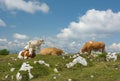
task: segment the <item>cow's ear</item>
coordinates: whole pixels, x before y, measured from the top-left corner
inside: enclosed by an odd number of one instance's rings
[[[31,43],[31,42],[28,43],[30,47]]]

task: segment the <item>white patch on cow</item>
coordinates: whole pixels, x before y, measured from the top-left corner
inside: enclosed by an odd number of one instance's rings
[[[90,41],[88,42],[91,44],[94,42]]]
[[[71,68],[72,67],[76,64],[79,63],[83,65],[83,66],[87,66],[87,62],[86,59],[80,56],[79,56],[76,58],[71,62],[67,64],[66,63],[67,68]]]
[[[23,59],[23,56],[21,55],[22,51],[20,51],[18,55],[19,60],[20,59]]]
[[[24,59],[27,59],[27,56],[24,56]]]
[[[118,60],[117,59],[117,55],[114,51],[114,53],[108,53],[106,56],[106,60],[109,61],[112,59],[114,61]]]
[[[26,50],[29,50],[29,45],[27,45],[23,48]]]
[[[32,40],[28,42],[28,49],[32,48],[32,50],[36,50],[36,53],[39,53],[41,44],[44,44],[44,40]],[[29,51],[30,53],[30,50]]]
[[[31,56],[34,49],[33,48],[29,48],[29,53]]]

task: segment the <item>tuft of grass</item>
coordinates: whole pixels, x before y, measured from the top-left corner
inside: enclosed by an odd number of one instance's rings
[[[36,78],[46,76],[50,74],[51,72],[50,68],[44,65],[41,65],[38,63],[33,66],[34,67],[31,71],[31,72],[34,76],[34,78]]]
[[[22,76],[22,77],[21,81],[30,81],[28,71],[20,71],[20,73]]]

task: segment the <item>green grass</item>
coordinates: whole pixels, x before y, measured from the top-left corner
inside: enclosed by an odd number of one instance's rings
[[[22,63],[25,62],[29,62],[29,64],[35,68],[31,69],[31,73],[32,73],[34,77],[31,81],[68,81],[68,79],[72,79],[72,81],[120,81],[120,76],[119,78],[120,72],[120,55],[118,56],[118,60],[116,62],[110,61],[111,62],[107,62],[104,60],[100,60],[100,58],[105,58],[102,56],[94,58],[87,58],[87,56],[85,55],[81,55],[86,58],[88,63],[88,66],[83,66],[79,64],[77,64],[73,67],[68,69],[65,65],[73,60],[73,58],[69,58],[70,56],[74,56],[72,54],[65,56],[65,59],[62,58],[62,56],[50,56],[38,55],[34,58],[25,60],[23,58],[22,60],[18,59],[16,61],[11,58],[17,58],[17,54],[11,54],[9,55],[0,55],[0,81],[17,81],[16,79],[16,75],[19,70]],[[50,67],[46,67],[48,66],[37,64],[39,63],[34,64],[34,61],[38,61],[39,60],[43,60],[47,63],[50,64]],[[28,77],[27,73],[23,72],[22,74],[25,76],[22,81],[28,81],[30,80],[25,77]],[[52,70],[55,68],[57,68],[59,72],[57,73],[56,73]],[[15,69],[12,73],[10,70],[11,68],[15,68]],[[5,76],[8,75],[8,78],[5,79]],[[9,62],[12,65],[8,65]],[[52,78],[55,77],[56,77],[56,79]],[[12,78],[13,76],[13,80]]]

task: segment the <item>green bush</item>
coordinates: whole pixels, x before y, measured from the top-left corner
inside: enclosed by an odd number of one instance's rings
[[[9,53],[10,52],[6,49],[2,49],[1,51],[0,49],[0,55],[8,55]]]
[[[103,53],[98,55],[98,60],[101,61],[106,61],[106,57],[107,53],[105,52]]]

